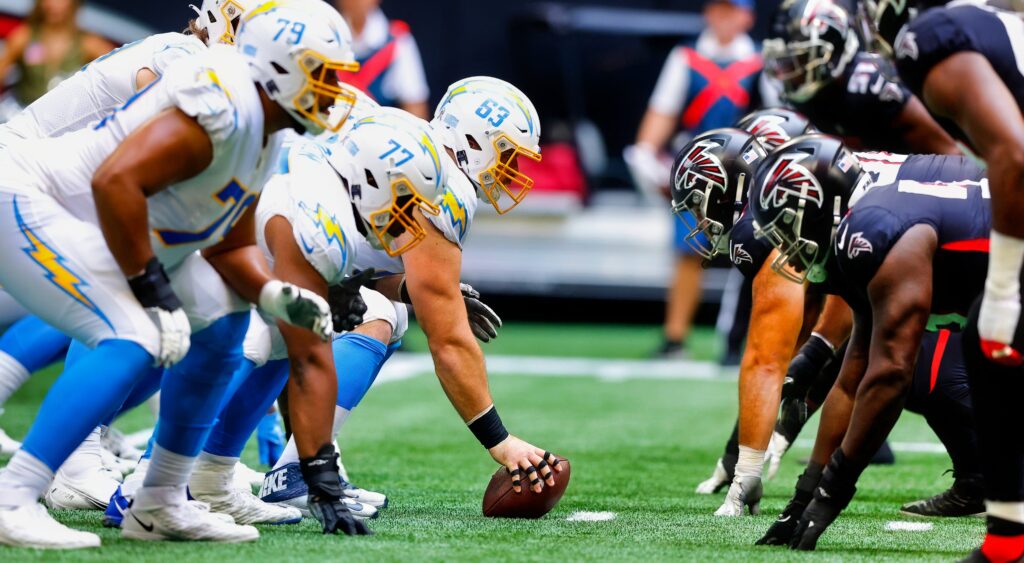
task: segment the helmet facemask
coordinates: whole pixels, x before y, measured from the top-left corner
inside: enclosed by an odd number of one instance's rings
[[[440,211],[438,206],[422,197],[413,187],[409,180],[402,176],[391,181],[392,203],[390,207],[370,214],[368,226],[375,236],[382,250],[392,257],[396,257],[411,249],[424,239],[426,234],[423,228],[417,221],[414,214],[416,208],[431,215],[437,215]]]
[[[506,135],[502,133],[493,142],[496,158],[495,163],[479,174],[478,178],[480,189],[500,215],[510,211],[520,203],[534,186],[534,180],[519,170],[519,157],[524,157],[536,162],[541,162],[541,155],[529,149],[519,145]],[[505,199],[511,200],[511,205],[505,205]]]
[[[842,203],[841,198],[835,197],[833,203],[831,228],[820,233],[812,233],[805,236],[805,218],[807,199],[800,199],[796,208],[788,208],[781,210],[774,220],[765,225],[754,224],[757,238],[766,238],[779,253],[771,265],[773,271],[788,280],[802,284],[808,281],[812,283],[823,283],[827,278],[826,264],[841,218]],[[815,240],[814,234],[827,234],[827,240]],[[814,230],[806,225],[807,230]]]
[[[355,62],[331,61],[314,51],[306,51],[301,55],[298,66],[306,76],[305,85],[293,99],[292,104],[295,116],[310,133],[319,134],[327,131],[336,132],[343,126],[356,102],[356,93],[339,81],[339,72],[357,72],[361,66]]]

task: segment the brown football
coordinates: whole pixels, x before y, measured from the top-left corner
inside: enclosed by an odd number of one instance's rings
[[[552,510],[558,503],[567,489],[570,480],[571,468],[568,460],[561,458],[562,471],[555,474],[556,485],[552,487],[545,485],[541,493],[535,493],[529,487],[525,477],[522,483],[522,493],[516,494],[513,489],[511,478],[506,468],[502,467],[493,475],[486,489],[483,500],[483,514],[488,517],[537,519],[542,517]]]

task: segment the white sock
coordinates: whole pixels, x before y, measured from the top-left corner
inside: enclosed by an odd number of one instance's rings
[[[1021,312],[1014,314],[1007,307],[1008,303],[1020,303],[1020,274],[1024,259],[1024,240],[1002,234],[993,230],[991,234],[989,264],[982,310],[979,319],[979,330],[983,338],[1003,343],[1012,343]],[[1000,304],[998,310],[989,310],[987,306]]]
[[[60,468],[61,472],[71,478],[78,479],[94,473],[103,468],[101,452],[100,426],[93,430],[73,453],[68,457]]]
[[[735,475],[738,477],[761,477],[765,458],[765,450],[756,450],[746,446],[740,445],[738,459],[735,469]]]
[[[273,468],[275,470],[290,463],[297,463],[299,460],[296,443],[293,435],[288,441],[280,457]],[[336,405],[332,429],[332,436],[336,436],[347,420],[352,411]]]
[[[211,464],[216,466],[232,468],[240,461],[240,457],[228,457],[215,455],[204,451],[202,451],[198,459],[199,463],[204,464]]]
[[[184,504],[187,500],[186,486],[185,484],[173,486],[144,486],[138,490],[134,497],[132,506],[143,510],[146,509]]]
[[[150,463],[144,482],[144,488],[153,487],[173,487],[186,485],[193,469],[196,458],[174,453],[155,444]]]
[[[0,352],[0,407],[26,382],[30,375],[26,368],[13,357],[3,352]]]
[[[133,472],[127,476],[121,486],[122,495],[128,498],[132,498],[143,485],[150,463],[150,458],[142,458]]]
[[[53,480],[54,472],[43,462],[24,450],[18,450],[0,474],[0,507],[11,508],[30,505],[36,503],[40,497]]]
[[[1024,524],[1024,502],[1001,502],[988,500],[986,503],[986,511],[989,516],[994,516],[1012,522]]]

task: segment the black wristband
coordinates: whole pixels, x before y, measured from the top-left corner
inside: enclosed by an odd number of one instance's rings
[[[506,439],[509,435],[500,418],[494,405],[487,412],[472,422],[468,424],[468,427],[481,444],[487,449],[494,447]]]
[[[406,284],[406,280],[404,276],[400,283],[399,287],[399,291],[400,301],[405,304],[412,305],[412,301],[410,296]]]
[[[806,357],[819,370],[824,367],[826,363],[835,359],[835,353],[833,348],[822,336],[812,333],[800,350],[800,354]]]
[[[155,256],[146,265],[143,273],[128,279],[129,286],[139,303],[145,308],[158,308],[170,311],[182,308],[182,304],[170,284],[169,278],[165,271],[163,266]]]

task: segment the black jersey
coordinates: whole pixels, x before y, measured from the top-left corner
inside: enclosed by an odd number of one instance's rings
[[[882,150],[905,153],[911,151],[900,137],[892,134],[892,123],[901,113],[912,95],[899,79],[896,70],[888,60],[876,54],[860,52],[851,60],[840,77],[820,90],[808,102],[792,102],[796,109],[806,115],[819,131],[842,137],[851,149]]]
[[[962,156],[928,155],[903,155],[887,153],[855,153],[863,170],[871,176],[873,185],[882,185],[907,180],[922,182],[940,182],[981,181],[985,176],[985,170],[975,160]],[[730,260],[746,278],[751,279],[759,272],[770,255],[773,247],[766,239],[759,239],[755,236],[754,221],[748,207],[743,213],[730,232]],[[852,203],[856,203],[863,194],[855,194]]]
[[[896,42],[897,63],[900,76],[913,92],[920,95],[928,73],[943,60],[959,52],[977,52],[985,57],[1016,99],[1019,107],[1024,111],[1024,53],[1019,53],[1013,48],[1024,49],[1024,22],[1019,14],[982,5],[966,4],[930,9],[914,20],[901,32]],[[940,121],[956,138],[965,139],[961,131],[945,119]]]
[[[843,295],[854,310],[868,306],[867,287],[892,248],[911,227],[922,224],[931,226],[937,233],[939,247],[933,259],[932,307],[933,326],[961,325],[974,299],[982,292],[987,271],[989,237],[991,217],[987,182],[927,183],[904,179],[897,183],[872,189],[855,205],[839,225],[833,252],[844,285],[852,293]]]

